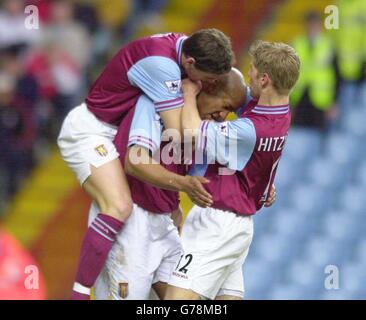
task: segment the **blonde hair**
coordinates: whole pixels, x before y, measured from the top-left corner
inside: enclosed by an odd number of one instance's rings
[[[294,48],[284,43],[263,41],[259,40],[254,43],[249,49],[249,53],[252,58],[253,64],[260,74],[267,73],[272,81],[274,89],[280,94],[289,94],[299,78],[300,68],[300,60],[298,55]]]

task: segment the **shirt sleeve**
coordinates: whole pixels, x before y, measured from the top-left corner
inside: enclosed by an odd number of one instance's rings
[[[171,59],[165,57],[155,56],[151,56],[141,60],[132,66],[128,72],[128,78],[131,84],[141,89],[153,102],[157,112],[179,108],[183,106],[184,102],[181,87],[181,72],[178,64]]]
[[[146,148],[154,153],[160,148],[162,127],[161,125],[160,116],[156,112],[153,102],[149,98],[142,94],[137,103],[129,134],[128,146],[134,145],[138,145]]]
[[[241,118],[234,121],[221,122],[207,121],[202,121],[199,131],[196,147],[198,150],[206,155],[208,163],[212,163],[217,162],[232,170],[243,170],[252,155],[256,142],[256,133],[254,125],[250,119],[246,118]]]

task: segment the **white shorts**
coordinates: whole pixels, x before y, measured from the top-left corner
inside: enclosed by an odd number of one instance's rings
[[[211,208],[201,208],[195,205],[189,213],[182,230],[181,239],[184,254],[178,263],[168,284],[178,287],[191,290],[197,293],[202,297],[208,299],[213,299],[218,296],[225,295],[237,296],[243,299],[244,291],[244,284],[242,267],[249,250],[253,235],[253,220],[251,216],[240,216],[233,213]]]
[[[98,119],[93,113],[89,111],[85,103],[84,103],[69,112],[64,121],[58,139],[58,144],[63,158],[69,166],[75,173],[81,185],[84,183],[91,173],[90,166],[98,167],[111,161],[119,157],[119,154],[116,149],[113,141],[117,132],[117,127],[113,126]]]
[[[171,274],[181,254],[181,245],[178,232],[169,214],[154,214],[146,211],[134,204],[132,213],[128,219],[111,250],[105,266],[95,284],[95,299],[100,300],[112,299],[115,300],[144,300],[149,299],[152,285],[157,282],[163,282],[168,283]],[[89,213],[89,224],[92,222],[99,212],[97,205],[93,204]]]

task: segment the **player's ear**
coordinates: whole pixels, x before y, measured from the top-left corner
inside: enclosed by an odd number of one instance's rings
[[[193,57],[189,57],[189,55],[186,60],[187,64],[188,64],[192,66],[194,66],[195,62],[195,59]]]
[[[260,79],[260,80],[262,87],[263,87],[269,84],[270,83],[270,79],[268,74],[267,73],[263,73]]]

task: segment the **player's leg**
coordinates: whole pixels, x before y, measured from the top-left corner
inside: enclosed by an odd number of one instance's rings
[[[152,287],[160,300],[163,300],[165,296],[167,287],[167,283],[158,281],[160,282],[153,283]]]
[[[217,300],[243,300],[243,299],[237,296],[229,295],[222,295],[218,296],[214,299]]]
[[[190,289],[186,289],[170,285],[166,288],[165,300],[201,300],[202,298],[199,294]]]
[[[240,259],[233,271],[230,273],[224,282],[215,299],[216,300],[244,300],[244,287],[242,267],[241,259]]]
[[[213,253],[217,250],[217,246],[221,231],[218,223],[210,218],[213,216],[205,209],[194,206],[189,213],[182,230],[181,237],[183,252],[173,270],[170,278],[165,297],[166,300],[186,300],[213,299],[218,291],[223,280],[220,268],[212,264]]]
[[[117,129],[101,122],[87,109],[87,105],[83,104],[71,111],[65,119],[58,140],[59,146],[64,159],[75,173],[84,189],[100,206],[101,211],[87,230],[83,240],[77,273],[72,299],[89,299],[89,292],[101,271],[118,232],[122,229],[123,223],[131,213],[132,203],[128,184],[119,160],[119,155],[113,143]]]
[[[231,268],[232,270],[228,274],[217,295],[215,299],[218,300],[244,300],[244,278],[243,267],[247,256],[249,251],[249,247],[252,239],[252,232],[249,232],[252,228],[252,219],[248,218],[242,217],[243,222],[245,222],[245,226],[249,230],[247,237],[243,239],[243,247],[245,250],[242,254],[232,266]]]
[[[147,253],[152,251],[149,230],[150,230],[149,223],[145,213],[135,205],[132,212],[124,228],[123,232],[118,234],[117,239],[112,248],[108,256],[105,267],[95,283],[95,295],[96,299],[106,299],[106,295],[109,299],[116,300],[145,300],[149,298],[153,278],[154,274],[151,270],[151,263],[153,260]],[[90,212],[89,223],[91,223],[100,210],[95,203]],[[152,255],[157,255],[152,252]]]
[[[202,209],[195,206],[189,214],[182,231],[182,242],[184,254],[177,265],[171,276],[167,290],[166,299],[196,299],[200,298],[213,299],[217,296],[225,281],[232,270],[232,265],[237,262],[246,248],[250,243],[252,235],[252,229],[251,218],[240,217],[234,214],[211,208]]]
[[[82,187],[92,198],[98,205],[101,211],[107,215],[112,217],[120,221],[126,221],[132,211],[132,202],[131,195],[126,176],[123,169],[119,157],[97,168],[91,165],[90,168],[91,174],[83,184]]]
[[[171,275],[182,254],[182,249],[181,242],[178,231],[176,216],[177,216],[177,212],[173,211],[170,219],[168,215],[153,216],[150,218],[155,218],[152,224],[153,226],[152,233],[156,233],[154,237],[159,239],[153,243],[154,249],[158,252],[162,252],[163,257],[155,273],[152,286],[159,298],[163,300],[166,295],[168,283]],[[166,231],[158,226],[165,226]],[[159,222],[158,219],[164,220]],[[160,233],[161,237],[158,237]]]
[[[97,202],[100,212],[89,227],[85,235],[83,240],[74,289],[73,298],[81,298],[78,289],[81,286],[87,288],[91,288],[97,278],[103,267],[114,242],[124,223],[129,216],[132,209],[132,202],[129,187],[119,159],[117,158],[97,168],[91,165],[91,174],[83,184],[84,190]]]

